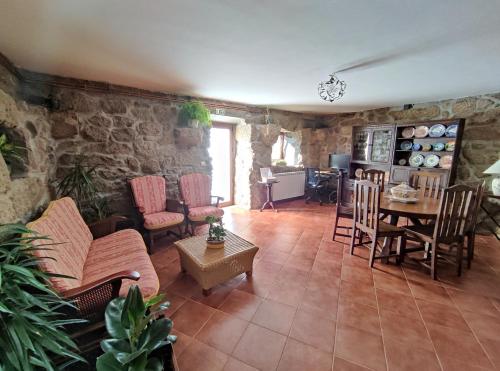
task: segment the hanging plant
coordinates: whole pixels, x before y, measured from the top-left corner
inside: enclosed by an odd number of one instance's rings
[[[181,124],[186,125],[190,127],[211,127],[211,123],[210,112],[206,106],[202,102],[196,101],[188,102],[183,104],[181,108],[179,116]]]

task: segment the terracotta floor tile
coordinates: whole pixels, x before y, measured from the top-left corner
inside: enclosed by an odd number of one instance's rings
[[[496,340],[500,340],[500,316],[493,316],[472,312],[466,311],[462,312],[463,317],[476,336],[480,338],[486,338]]]
[[[435,350],[427,350],[411,344],[400,341],[399,337],[389,339],[384,336],[384,343],[386,350],[387,359],[389,370],[408,371],[419,371],[423,370],[430,371],[440,371],[441,367],[434,351]]]
[[[271,286],[268,293],[267,298],[285,304],[296,307],[299,306],[305,291],[305,288],[301,282],[296,282],[290,281],[286,282],[276,281]]]
[[[215,310],[205,305],[188,300],[173,314],[171,318],[174,322],[175,329],[187,335],[191,336],[195,335],[215,312]]]
[[[454,304],[445,288],[442,287],[435,284],[419,282],[410,280],[409,283],[412,293],[416,298],[434,302],[447,305],[453,306]]]
[[[288,259],[284,265],[284,267],[289,267],[301,270],[305,272],[309,272],[312,268],[314,261],[314,259],[306,258],[299,256],[290,255],[289,259]]]
[[[420,315],[417,308],[414,298],[403,295],[380,289],[376,290],[378,304],[380,309],[380,312],[383,313],[388,311],[397,314],[409,317],[420,319]]]
[[[333,371],[366,371],[371,369],[369,369],[364,367],[348,361],[336,356],[335,355],[334,360]]]
[[[277,332],[282,334],[288,336],[296,310],[296,308],[291,306],[267,299],[262,301],[251,321],[253,323]]]
[[[300,307],[301,308],[311,307],[325,311],[332,311],[337,312],[339,289],[331,289],[327,291],[320,291],[307,289],[304,293]]]
[[[224,285],[218,285],[212,289],[211,295],[205,296],[201,290],[194,294],[191,298],[191,300],[204,304],[213,308],[218,308],[235,288],[236,287]]]
[[[288,259],[290,255],[286,253],[273,249],[269,249],[264,255],[261,260],[268,261],[279,264],[284,264]]]
[[[187,274],[181,274],[172,284],[167,287],[167,291],[172,292],[182,297],[189,298],[196,293],[202,290],[202,289],[192,277]]]
[[[311,314],[302,310],[298,310],[295,316],[289,336],[304,343],[305,343],[327,352],[333,352],[335,336],[335,328],[336,324],[334,321]]]
[[[404,295],[411,296],[412,294],[405,278],[385,273],[373,273],[374,283],[374,287],[378,288],[393,292],[396,292]]]
[[[227,355],[209,346],[195,340],[194,340],[180,356],[178,360],[180,370],[185,371],[216,371],[223,370],[224,366],[228,359]]]
[[[234,358],[230,357],[225,366],[224,367],[223,371],[257,371],[259,370],[238,360]]]
[[[174,352],[177,358],[178,357],[182,354],[182,352],[190,345],[193,340],[193,338],[180,332],[173,328],[172,333],[172,334],[177,336],[177,340],[176,341],[173,345]]]
[[[430,302],[419,299],[417,299],[417,303],[425,323],[429,326],[436,324],[463,331],[470,331],[469,327],[456,307],[452,307],[447,305]]]
[[[378,311],[376,308],[354,302],[345,301],[339,304],[337,317],[337,321],[340,326],[346,325],[370,332],[376,335],[381,335],[381,329]]]
[[[395,315],[393,312],[387,311],[381,314],[380,319],[384,338],[396,338],[401,342],[406,342],[412,344],[417,344],[421,347],[428,350],[432,350],[434,349],[426,328],[422,320],[414,317],[408,317],[400,315]]]
[[[341,281],[340,288],[340,302],[345,301],[350,301],[355,302],[366,305],[377,307],[377,302],[374,289],[371,285],[361,284],[356,284],[351,282],[345,281]]]
[[[387,370],[386,363],[382,339],[382,337],[350,326],[338,326],[337,330],[335,350],[335,355],[358,364],[377,370]]]
[[[447,289],[447,290],[453,301],[457,306],[460,310],[465,311],[463,310],[494,316],[499,316],[500,312],[495,306],[493,301],[489,298],[479,295],[475,295],[471,293],[458,290],[451,289]]]
[[[233,290],[231,293],[222,304],[219,309],[229,314],[231,314],[246,320],[248,321],[252,318],[256,311],[262,299],[257,296],[248,293],[240,290]]]
[[[331,371],[333,358],[332,354],[318,349],[297,341],[289,338],[286,343],[277,371],[302,371],[306,370],[323,371]]]
[[[164,312],[165,316],[170,317],[174,314],[173,313],[184,304],[187,299],[174,293],[166,292],[164,292],[165,296],[165,300],[167,300],[170,304],[167,310],[165,311]]]
[[[484,338],[479,338],[479,340],[482,346],[489,358],[498,370],[499,368],[500,370],[500,340],[496,340]]]
[[[462,331],[447,327],[436,325],[429,327],[430,335],[440,360],[446,359],[461,362],[465,370],[467,365],[474,366],[483,367],[488,369],[493,367],[491,363],[480,345],[475,338],[472,333]]]
[[[274,280],[267,278],[255,275],[251,277],[245,277],[242,279],[237,287],[238,290],[241,290],[246,292],[263,298],[267,296],[272,285]]]
[[[330,292],[338,292],[340,287],[340,278],[323,274],[316,273],[315,271],[312,271],[310,275],[309,280],[307,284],[307,288],[311,290]]]
[[[217,311],[202,328],[200,332],[196,335],[196,339],[221,351],[227,354],[231,354],[248,325],[248,322],[233,316],[228,315],[222,312]]]
[[[300,284],[305,287],[309,278],[309,272],[292,267],[288,266],[284,266],[276,277],[276,281],[281,282],[292,282],[296,284]]]
[[[360,283],[369,284],[373,285],[373,277],[371,271],[368,269],[352,266],[347,265],[343,265],[342,268],[341,278],[342,280],[354,283]]]
[[[278,365],[286,341],[286,337],[275,332],[253,324],[250,324],[243,335],[232,355],[245,363],[262,370],[275,370]]]

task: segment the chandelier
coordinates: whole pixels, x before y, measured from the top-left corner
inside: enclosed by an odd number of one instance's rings
[[[324,100],[331,102],[340,98],[344,95],[346,87],[345,81],[338,79],[335,73],[329,75],[330,79],[327,81],[323,81],[319,83],[318,88],[318,92],[321,98]]]

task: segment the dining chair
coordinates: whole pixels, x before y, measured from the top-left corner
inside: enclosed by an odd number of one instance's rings
[[[469,221],[468,226],[465,233],[467,240],[467,257],[466,255],[467,262],[467,266],[470,270],[472,260],[474,259],[474,254],[475,236],[477,227],[478,217],[480,211],[481,205],[484,195],[485,185],[484,181],[476,185],[476,190],[474,196],[472,210]]]
[[[428,197],[438,199],[440,195],[442,177],[440,173],[428,171],[411,171],[410,174],[410,186],[418,191],[418,197]]]
[[[380,186],[380,192],[383,193],[384,191],[385,176],[385,172],[381,170],[373,169],[363,169],[361,176],[360,175],[361,180],[368,180]]]
[[[452,251],[456,249],[455,258],[455,263],[457,267],[457,275],[461,276],[463,253],[463,247],[465,235],[470,221],[470,213],[473,212],[475,188],[463,185],[457,185],[444,189],[441,196],[440,205],[436,221],[434,225],[418,225],[403,227],[409,236],[413,237],[425,244],[426,252],[426,256],[430,251],[430,266],[427,262],[427,256],[421,263],[429,269],[432,279],[437,279],[437,262],[439,257],[445,260],[450,261],[448,257],[453,255]],[[447,251],[443,248],[447,246]]]
[[[350,246],[350,254],[353,255],[354,251],[354,247],[361,246],[367,243],[371,243],[370,250],[369,266],[373,268],[374,259],[383,258],[394,256],[398,257],[398,261],[403,257],[406,243],[404,230],[396,226],[386,223],[379,219],[381,186],[368,180],[355,181],[354,193],[353,216],[353,227]],[[397,238],[398,240],[396,253],[389,251],[376,257],[375,255],[379,245],[378,238],[386,238],[390,239],[389,250],[393,239]],[[369,236],[371,241],[363,243],[363,235]],[[360,232],[359,243],[355,243],[357,230]]]
[[[353,218],[353,210],[352,203],[348,203],[343,200],[344,186],[345,177],[344,172],[339,170],[338,174],[338,178],[336,206],[335,218],[334,223],[332,240],[335,240],[336,236],[347,237],[351,237],[351,233],[350,235],[349,232],[352,228],[351,226],[347,226],[339,225],[339,220],[340,218],[352,220]],[[337,229],[347,230],[347,232],[343,232],[341,233],[337,232]]]

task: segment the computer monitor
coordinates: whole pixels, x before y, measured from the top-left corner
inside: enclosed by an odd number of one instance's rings
[[[330,168],[334,168],[340,170],[346,170],[346,172],[349,168],[350,160],[350,155],[342,154],[329,154],[329,166]]]

